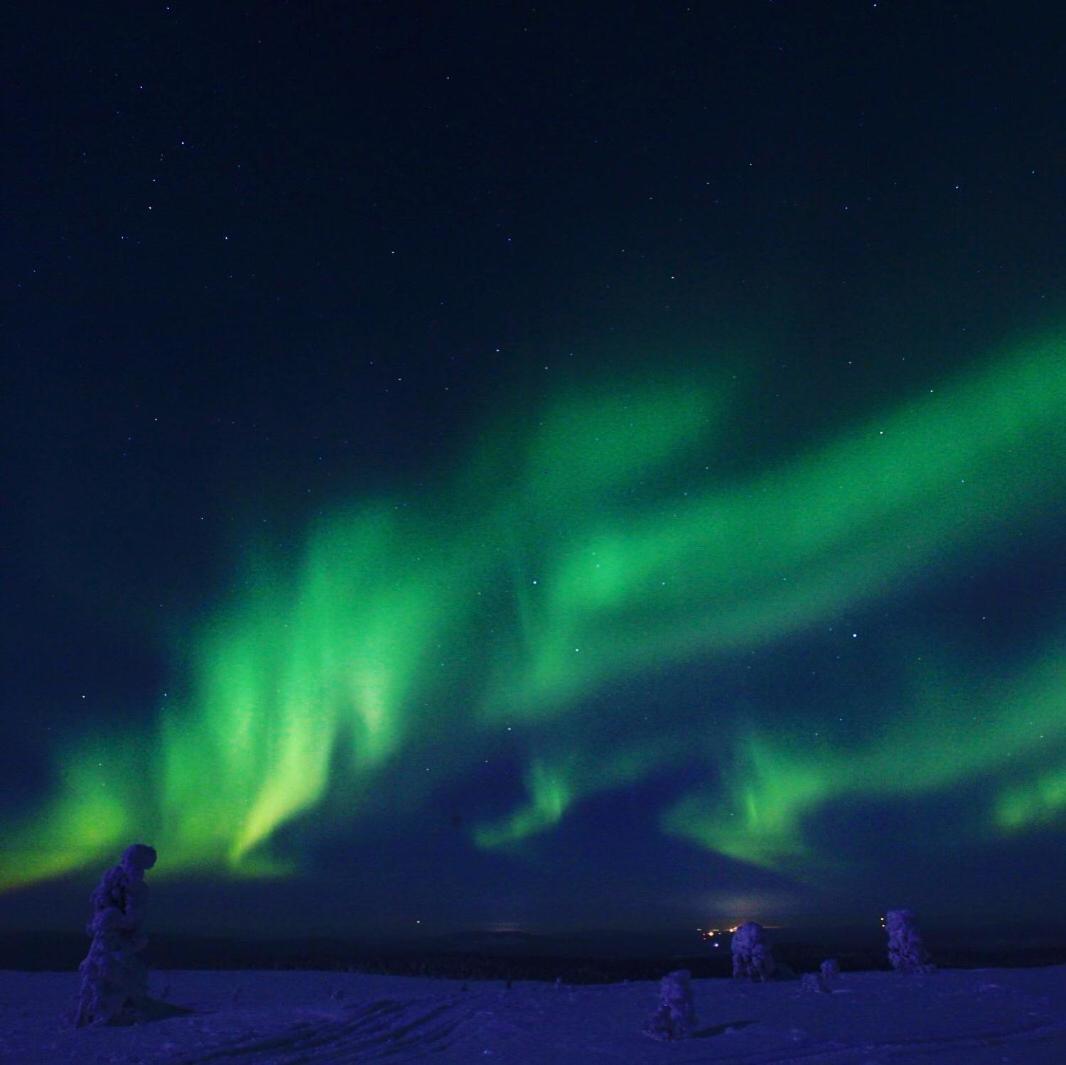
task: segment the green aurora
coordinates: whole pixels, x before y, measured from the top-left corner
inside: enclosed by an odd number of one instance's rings
[[[3,829],[0,888],[23,885],[94,865],[136,837],[150,839],[164,856],[159,874],[287,875],[300,863],[275,841],[279,828],[341,805],[352,820],[375,815],[382,793],[405,794],[413,808],[482,759],[504,731],[516,731],[525,751],[527,802],[503,817],[488,805],[470,831],[472,846],[504,849],[552,828],[584,799],[695,764],[705,765],[705,784],[661,810],[662,831],[729,857],[805,880],[833,862],[804,836],[805,821],[836,802],[948,791],[979,779],[988,785],[979,831],[999,838],[1062,822],[1066,809],[1066,658],[1060,633],[1004,673],[954,668],[910,676],[907,692],[858,743],[845,751],[812,738],[798,726],[771,732],[724,701],[710,719],[643,720],[625,708],[608,721],[588,701],[627,679],[697,662],[724,671],[741,656],[829,624],[882,595],[912,593],[993,555],[999,543],[1052,521],[1066,501],[1066,335],[1056,334],[1014,348],[808,449],[746,476],[716,477],[715,448],[744,445],[741,402],[727,388],[676,380],[561,395],[526,432],[502,424],[482,437],[458,472],[410,506],[388,498],[354,504],[313,524],[296,563],[250,550],[230,596],[174,653],[185,669],[150,728],[69,737],[56,752],[50,798]],[[430,782],[412,771],[429,749],[442,769]]]

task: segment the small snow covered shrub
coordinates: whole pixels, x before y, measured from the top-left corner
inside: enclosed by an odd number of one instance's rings
[[[890,910],[885,917],[885,926],[888,937],[888,955],[893,969],[899,972],[929,972],[935,968],[925,947],[913,913],[907,909]]]
[[[817,973],[804,974],[801,978],[801,989],[805,991],[823,993],[831,993],[839,975],[839,965],[835,959],[827,959],[822,962]]]
[[[138,1020],[142,1015],[148,1000],[148,972],[138,955],[148,942],[141,931],[148,891],[143,874],[156,863],[156,852],[151,846],[135,844],[126,849],[119,864],[106,872],[91,897],[92,914],[86,929],[92,940],[88,954],[79,967],[82,980],[73,1020],[77,1027]]]
[[[660,986],[660,1005],[644,1028],[644,1032],[654,1038],[666,1041],[684,1038],[692,1034],[696,1020],[690,980],[692,974],[687,970],[678,970],[667,974],[662,978]]]
[[[731,945],[734,978],[757,980],[768,980],[775,970],[775,963],[763,927],[757,922],[749,921],[740,925],[733,935]]]

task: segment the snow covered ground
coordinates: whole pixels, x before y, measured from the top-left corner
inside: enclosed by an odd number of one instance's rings
[[[797,980],[752,985],[723,980],[693,981],[698,1023],[694,1039],[660,1044],[640,1032],[658,1002],[657,982],[561,987],[540,983],[461,982],[409,977],[297,971],[154,972],[151,979],[152,995],[190,1011],[130,1027],[74,1030],[64,1019],[79,986],[77,973],[0,972],[0,1063],[7,1065],[159,1062],[276,1065],[422,1061],[458,1065],[480,1062],[557,1065],[608,1063],[697,1063],[862,1065],[942,1062],[963,1065],[1064,1065],[1066,1061],[1066,966],[1028,969],[946,970],[914,977],[885,972],[844,973],[832,994],[804,991]]]

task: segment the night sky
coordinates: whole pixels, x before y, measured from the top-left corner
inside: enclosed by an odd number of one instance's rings
[[[930,920],[1035,920],[1060,909],[1066,866],[1066,538],[1066,47],[1047,4],[941,3],[162,3],[18,6],[6,12],[3,273],[3,703],[0,721],[0,924],[82,923],[89,887],[131,841],[154,844],[153,926],[274,932],[683,927],[737,921],[866,920],[904,904]]]

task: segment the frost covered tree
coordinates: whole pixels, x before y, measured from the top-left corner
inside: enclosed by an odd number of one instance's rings
[[[692,1034],[696,1021],[696,1017],[690,980],[692,974],[687,970],[676,970],[663,977],[660,984],[660,1004],[644,1029],[645,1033],[657,1039],[668,1041],[684,1038]]]
[[[885,917],[885,926],[888,937],[888,956],[893,969],[899,972],[929,972],[935,968],[925,947],[913,913],[906,908],[888,911]]]
[[[76,1026],[95,1025],[136,1020],[143,1016],[148,1003],[148,971],[138,954],[148,942],[141,932],[148,892],[143,873],[155,864],[156,852],[151,846],[137,843],[127,848],[118,864],[106,872],[91,896],[91,917],[86,929],[92,940],[88,954],[79,967],[82,978],[80,992],[73,1019]]]
[[[757,922],[749,921],[740,925],[733,934],[731,944],[734,979],[768,980],[775,970],[775,964],[763,926]]]

